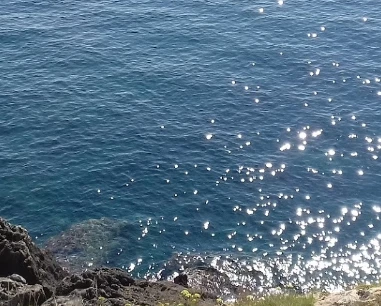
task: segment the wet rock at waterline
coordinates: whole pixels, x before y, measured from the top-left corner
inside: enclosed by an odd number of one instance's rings
[[[172,280],[176,283],[230,298],[241,294],[244,292],[250,292],[260,294],[277,290],[282,290],[291,293],[302,293],[303,291],[300,287],[298,281],[294,276],[287,273],[283,268],[283,262],[281,258],[233,258],[226,256],[217,255],[213,256],[185,254],[176,254],[168,261],[162,265],[157,277],[157,279],[166,280]]]
[[[182,274],[174,278],[174,282],[178,284],[183,286],[190,287],[198,291],[207,292],[211,294],[220,295],[235,295],[239,288],[233,285],[228,276],[224,273],[220,272],[216,269],[212,267],[194,267],[183,270],[185,271]]]
[[[169,261],[164,264],[159,274],[159,279],[173,281],[178,284],[220,296],[235,296],[240,290],[234,282],[234,278],[228,273],[236,264],[234,260],[218,257],[220,256],[205,256],[176,254]],[[258,271],[254,271],[251,279],[253,282]]]

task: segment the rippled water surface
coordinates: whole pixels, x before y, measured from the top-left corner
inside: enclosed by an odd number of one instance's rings
[[[170,263],[181,266],[195,257],[227,273],[239,284],[254,283],[249,271],[263,271],[255,286],[271,287],[283,280],[275,280],[274,266],[286,280],[304,288],[318,287],[333,288],[377,279],[381,271],[381,177],[380,153],[381,145],[381,7],[376,0],[348,1],[224,1],[98,1],[93,3],[68,0],[56,2],[1,1],[0,26],[0,215],[26,227],[40,244],[75,224],[105,217],[130,224],[116,238],[104,262],[124,268],[138,276],[154,275]]]

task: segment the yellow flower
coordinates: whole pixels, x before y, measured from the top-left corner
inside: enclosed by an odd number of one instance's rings
[[[193,295],[193,298],[197,299],[201,298],[200,294],[196,293]]]
[[[223,304],[223,300],[221,298],[217,298],[216,301],[216,302],[218,305],[222,305]]]
[[[186,298],[191,298],[192,295],[191,294],[188,290],[185,289],[181,291],[181,295],[185,297]]]

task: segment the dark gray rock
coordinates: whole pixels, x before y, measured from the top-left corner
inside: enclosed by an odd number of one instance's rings
[[[56,292],[57,296],[67,296],[80,297],[85,305],[97,305],[101,300],[103,305],[119,305],[123,306],[127,304],[137,305],[156,306],[161,302],[186,304],[188,302],[181,293],[184,287],[167,281],[151,282],[143,280],[137,281],[131,278],[124,270],[108,268],[102,268],[91,271],[87,271],[77,275],[73,275],[64,279],[58,286]],[[217,297],[206,293],[201,293],[201,299],[199,305],[206,303],[212,304]]]
[[[129,276],[125,271],[119,269],[111,268],[101,268],[93,271],[86,271],[79,275],[75,274],[65,278],[58,286],[56,292],[57,295],[67,295],[71,293],[75,290],[91,289],[92,288],[104,293],[104,295],[110,297],[114,295],[116,291],[122,287],[129,286],[133,285],[135,283],[134,279]],[[87,295],[92,299],[92,290],[88,291],[84,290],[83,293]]]
[[[174,283],[182,286],[186,288],[188,287],[188,276],[185,274],[181,274],[179,275],[174,278]]]
[[[7,277],[15,273],[25,279],[26,283],[31,285],[40,284],[47,288],[51,288],[67,274],[50,254],[39,249],[32,241],[26,230],[18,226],[13,226],[0,217],[0,277]]]

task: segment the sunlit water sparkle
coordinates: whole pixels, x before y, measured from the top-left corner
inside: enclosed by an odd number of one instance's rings
[[[105,263],[123,268],[140,277],[174,276],[163,272],[167,263],[174,255],[179,267],[196,258],[228,274],[235,283],[250,289],[262,290],[289,284],[305,290],[318,287],[332,290],[356,283],[376,281],[381,273],[381,202],[379,153],[381,148],[380,117],[381,88],[380,39],[381,8],[375,0],[364,0],[355,3],[288,1],[235,2],[223,1],[164,1],[153,3],[145,1],[79,3],[70,1],[55,3],[12,1],[2,5],[0,36],[0,58],[3,78],[0,83],[1,215],[27,227],[40,244],[75,223],[91,218],[108,217],[131,222],[132,229],[115,242],[117,246]],[[255,269],[261,276],[252,276]]]

